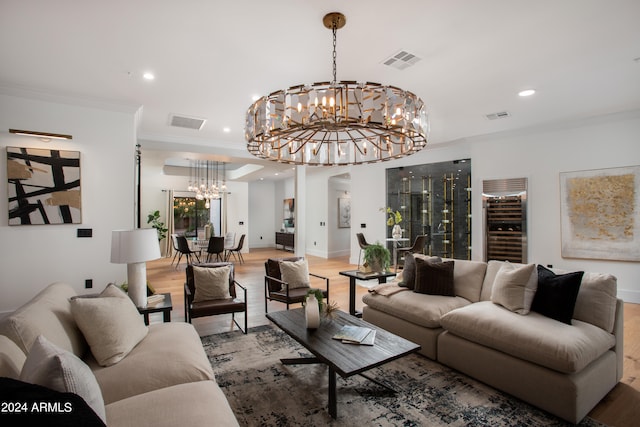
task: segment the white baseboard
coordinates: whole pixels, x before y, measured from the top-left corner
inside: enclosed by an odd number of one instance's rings
[[[640,291],[618,289],[617,296],[625,302],[629,303],[633,303],[640,304]]]

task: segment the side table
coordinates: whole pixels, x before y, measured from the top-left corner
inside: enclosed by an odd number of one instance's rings
[[[164,300],[152,306],[148,306],[144,308],[137,307],[140,314],[144,315],[144,321],[146,325],[149,325],[149,314],[153,313],[162,312],[163,314],[163,322],[171,322],[172,301],[170,293],[162,293]]]
[[[350,278],[349,286],[349,314],[353,315],[357,317],[361,317],[361,313],[357,313],[355,308],[356,288],[356,280],[368,280],[377,279],[379,284],[386,283],[387,277],[395,276],[396,273],[385,271],[386,272],[364,273],[358,270],[350,270],[348,271],[343,271],[339,272],[340,275],[348,277]]]

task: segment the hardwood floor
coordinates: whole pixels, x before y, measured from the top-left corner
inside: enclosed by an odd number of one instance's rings
[[[640,305],[627,303],[624,307],[624,374],[621,382],[588,414],[593,418],[610,426],[636,426],[640,421]],[[264,261],[270,257],[282,257],[293,256],[290,252],[273,249],[256,249],[244,255],[245,264],[235,264],[237,281],[248,289],[248,322],[249,328],[270,323],[265,317],[264,296]],[[148,280],[157,292],[171,292],[173,302],[172,321],[184,321],[183,294],[183,287],[185,276],[185,260],[176,268],[170,265],[172,259],[166,258],[147,263]],[[348,264],[348,256],[329,259],[307,256],[310,271],[329,277],[330,281],[330,300],[337,302],[341,310],[348,311],[349,286],[349,278],[339,275],[339,271],[355,269],[356,265]],[[193,324],[201,336],[232,330],[235,328],[230,315],[222,315],[194,319]],[[356,308],[361,309],[363,305],[361,298],[367,292],[366,288],[357,286]],[[268,306],[269,311],[283,310],[285,305],[277,302],[270,302]],[[162,322],[162,314],[151,314],[151,322]]]

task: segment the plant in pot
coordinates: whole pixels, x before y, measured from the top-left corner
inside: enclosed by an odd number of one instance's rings
[[[158,209],[148,215],[147,224],[151,224],[152,227],[157,230],[158,236],[158,242],[162,241],[166,236],[168,229],[165,225],[160,219],[160,213]]]
[[[378,272],[387,271],[390,266],[391,258],[390,251],[384,246],[378,242],[371,244],[364,249],[364,262],[362,267],[364,272]]]

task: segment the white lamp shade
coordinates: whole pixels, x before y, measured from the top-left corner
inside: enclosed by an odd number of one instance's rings
[[[157,259],[161,257],[157,232],[154,228],[149,229],[115,230],[112,233],[111,256],[111,262],[124,264],[143,262]]]

